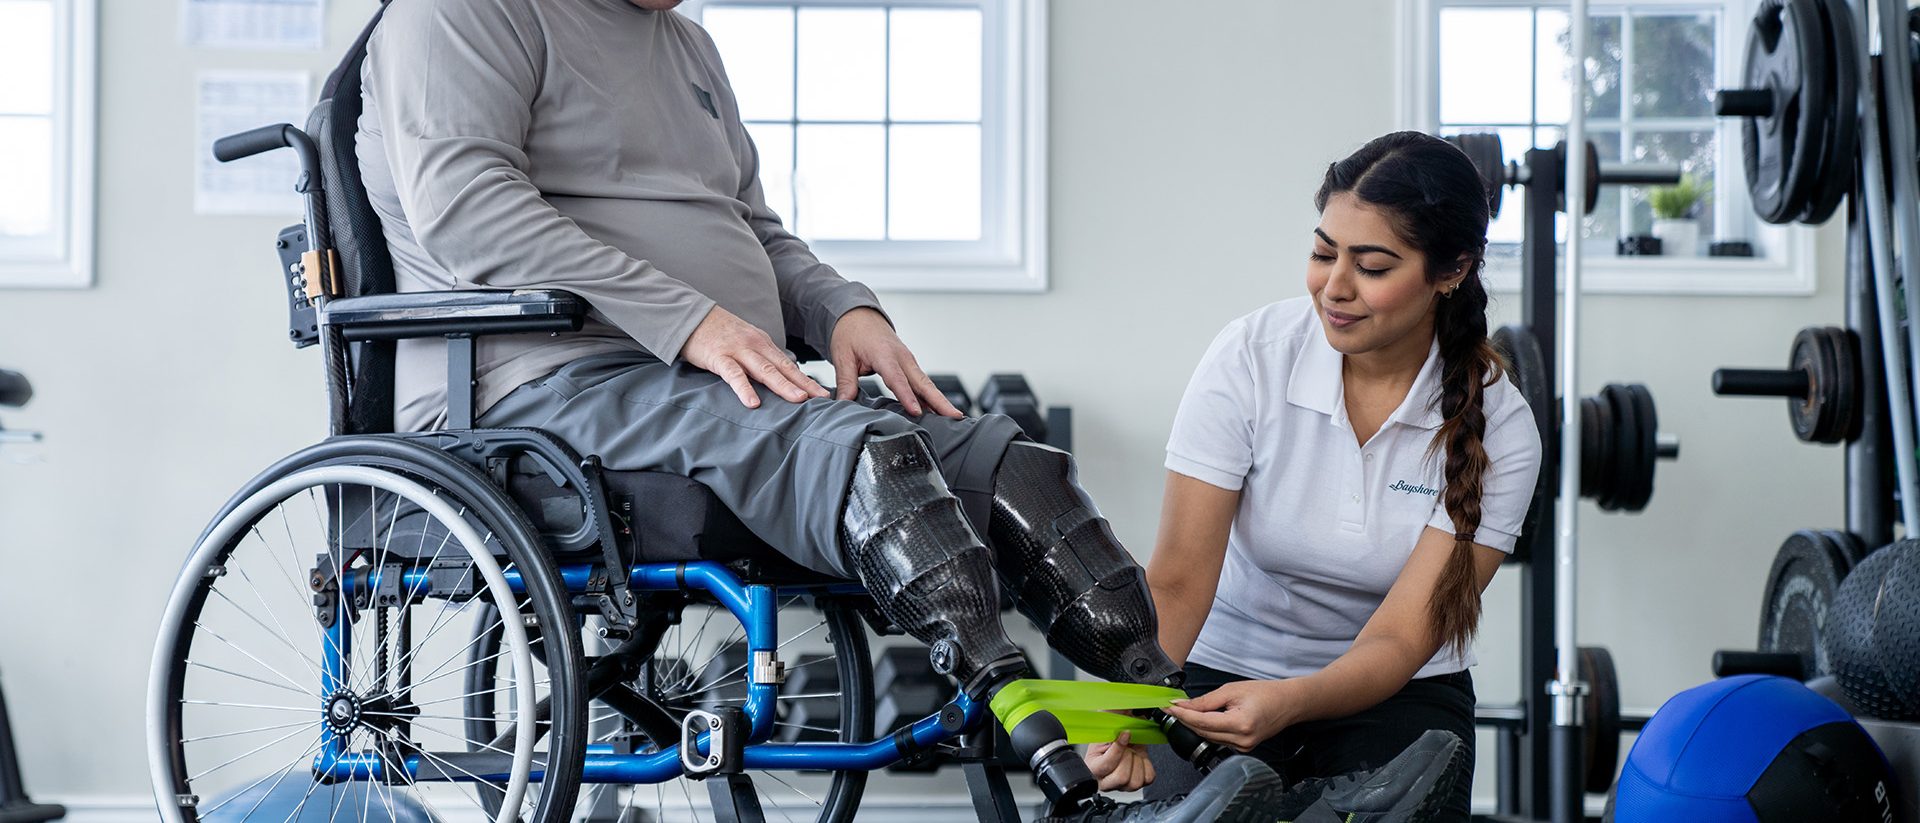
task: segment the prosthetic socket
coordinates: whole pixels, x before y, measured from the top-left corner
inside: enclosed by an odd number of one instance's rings
[[[976,698],[1003,682],[1023,675],[1026,664],[998,621],[996,586],[989,554],[966,521],[957,499],[950,493],[927,446],[916,432],[868,438],[855,468],[842,525],[842,540],[852,564],[882,613],[910,635],[934,648],[937,661],[943,652],[950,656],[951,674]]]
[[[1010,444],[994,478],[989,538],[996,552],[996,567],[1012,591],[1017,608],[1045,632],[1048,642],[1081,669],[1109,681],[1179,685],[1184,675],[1157,644],[1157,615],[1146,586],[1144,572],[1119,543],[1108,523],[1078,484],[1072,457],[1062,450],[1018,440]]]

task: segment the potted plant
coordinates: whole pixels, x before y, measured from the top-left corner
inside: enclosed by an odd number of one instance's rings
[[[1699,224],[1694,215],[1697,209],[1708,193],[1708,189],[1691,176],[1682,176],[1678,185],[1652,188],[1648,198],[1654,217],[1652,234],[1660,240],[1665,254],[1687,257],[1697,256],[1699,252]]]

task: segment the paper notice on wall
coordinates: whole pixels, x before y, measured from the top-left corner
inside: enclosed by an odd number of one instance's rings
[[[183,0],[181,37],[188,46],[214,48],[283,50],[290,49],[318,50],[323,47],[325,19],[324,0]]]
[[[211,144],[221,137],[276,123],[303,124],[310,105],[310,75],[305,72],[203,72],[196,77],[195,212],[199,214],[271,214],[298,217],[304,212],[301,197],[294,190],[300,170],[296,153],[285,148],[224,164],[212,157]]]

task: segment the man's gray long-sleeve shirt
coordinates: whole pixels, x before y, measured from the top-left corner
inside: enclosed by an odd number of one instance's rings
[[[476,412],[523,384],[586,354],[641,349],[670,362],[715,303],[783,342],[790,331],[824,353],[839,315],[861,306],[879,307],[871,291],[821,264],[766,205],[758,177],[758,161],[715,47],[706,32],[676,12],[647,12],[624,0],[412,0],[391,4],[371,41],[363,72],[366,103],[357,143],[365,184],[391,247],[399,290],[554,288],[578,293],[593,309],[579,334],[483,337],[476,353],[481,373]],[[397,360],[396,428],[405,432],[444,424],[445,347],[437,341],[402,341]]]

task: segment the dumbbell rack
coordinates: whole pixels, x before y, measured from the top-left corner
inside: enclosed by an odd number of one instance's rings
[[[1599,781],[1577,750],[1555,764],[1550,696],[1545,687],[1556,679],[1557,566],[1549,552],[1515,559],[1525,570],[1521,582],[1521,700],[1513,707],[1476,707],[1476,723],[1497,728],[1497,813],[1489,821],[1580,819],[1583,789],[1594,789]],[[1557,488],[1561,430],[1558,407],[1550,401],[1556,381],[1557,306],[1555,301],[1559,251],[1555,229],[1563,205],[1567,151],[1562,147],[1529,149],[1521,163],[1505,163],[1482,142],[1478,151],[1464,146],[1488,182],[1490,200],[1506,185],[1523,186],[1527,191],[1521,262],[1521,324],[1538,345],[1541,384],[1549,402],[1529,398],[1543,445],[1541,484],[1521,540],[1550,542],[1557,529],[1557,512],[1552,500]],[[1583,729],[1606,781],[1611,780],[1621,730],[1644,726],[1645,718],[1620,718],[1611,659],[1604,649],[1582,649],[1583,677],[1592,682]],[[1605,164],[1589,146],[1586,156],[1589,205],[1597,195],[1599,185],[1668,184],[1678,180],[1679,170],[1671,166]],[[1650,473],[1653,458],[1677,458],[1678,444],[1656,436],[1654,448],[1641,465]],[[1651,492],[1650,474],[1642,491],[1624,510],[1638,510]]]

